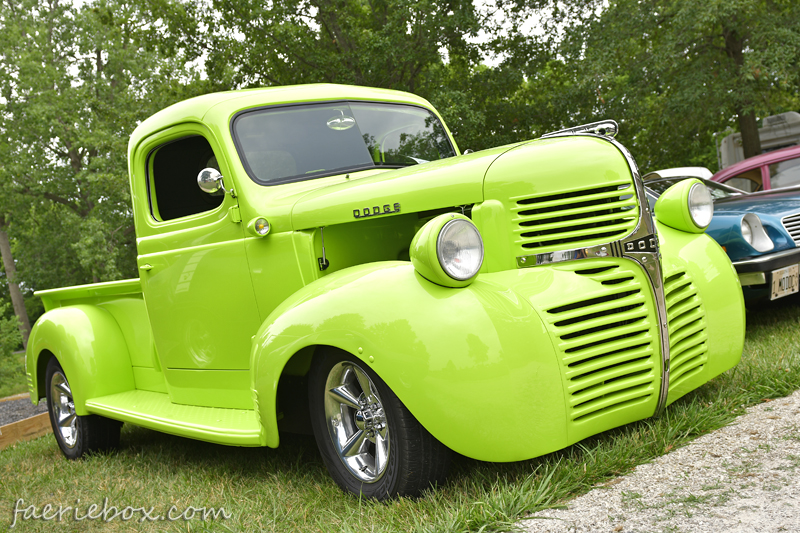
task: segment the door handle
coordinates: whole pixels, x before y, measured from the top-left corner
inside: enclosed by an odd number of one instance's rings
[[[154,267],[148,263],[146,263],[144,264],[139,266],[139,269],[145,271],[149,271]]]

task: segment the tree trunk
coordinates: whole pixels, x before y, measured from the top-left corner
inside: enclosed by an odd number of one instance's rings
[[[738,121],[741,133],[744,156],[746,158],[752,157],[761,154],[761,147],[757,121],[754,111],[745,112],[738,110]]]
[[[745,159],[762,153],[755,112],[750,105],[753,101],[746,96],[735,105],[741,134],[744,155]],[[725,39],[725,49],[728,56],[735,64],[737,76],[742,84],[748,84],[752,82],[744,79],[743,73],[744,63],[744,50],[746,37],[734,29],[723,24],[723,35]]]
[[[5,230],[5,221],[3,217],[0,217],[0,253],[5,270],[10,295],[15,314],[19,320],[19,326],[23,341],[23,346],[26,350],[31,329],[29,320],[25,306],[23,297],[18,284],[15,282],[16,274],[16,270],[11,251],[8,235]]]

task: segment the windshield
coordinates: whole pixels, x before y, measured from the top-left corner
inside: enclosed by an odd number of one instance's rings
[[[440,121],[428,110],[410,105],[347,102],[341,103],[317,104],[261,109],[240,114],[234,120],[232,128],[238,151],[246,170],[255,182],[267,185],[309,179],[346,172],[377,168],[397,168],[455,156],[455,152]]]
[[[742,195],[744,191],[712,181],[700,179],[706,186],[713,200]],[[658,197],[673,185],[685,179],[690,179],[694,177],[676,177],[674,178],[666,178],[658,179],[646,182],[646,187],[652,190]]]

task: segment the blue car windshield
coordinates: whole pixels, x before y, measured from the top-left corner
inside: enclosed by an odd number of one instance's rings
[[[233,135],[240,157],[251,179],[262,185],[271,185],[375,168],[399,168],[455,156],[455,150],[438,118],[427,109],[409,105],[357,102],[300,105],[257,109],[237,115],[232,124]]]

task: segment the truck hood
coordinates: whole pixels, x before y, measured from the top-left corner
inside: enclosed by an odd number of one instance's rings
[[[515,144],[432,162],[384,172],[364,177],[353,176],[349,181],[321,188],[303,195],[294,204],[291,211],[291,229],[298,230],[351,222],[359,218],[367,218],[374,213],[405,213],[420,212],[482,202],[484,197],[483,184],[487,170],[500,155],[519,145]]]

